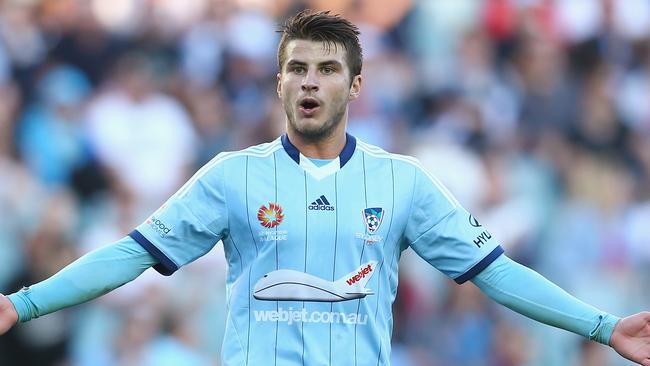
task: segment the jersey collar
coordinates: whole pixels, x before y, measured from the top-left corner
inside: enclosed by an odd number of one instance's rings
[[[282,145],[289,156],[298,164],[302,166],[306,164],[314,165],[308,158],[304,157],[296,147],[290,142],[287,134],[285,133],[281,138]],[[342,168],[351,158],[355,150],[356,146],[356,138],[351,135],[346,133],[346,141],[345,145],[338,158],[339,162],[339,168]],[[329,165],[328,163],[325,167]],[[308,161],[308,163],[304,161]]]

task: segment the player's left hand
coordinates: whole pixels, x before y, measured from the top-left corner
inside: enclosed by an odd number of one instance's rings
[[[0,335],[6,333],[11,327],[17,323],[18,319],[18,315],[13,305],[9,299],[0,293]]]
[[[643,366],[650,366],[650,312],[642,312],[622,319],[617,323],[610,339],[610,346],[614,348],[620,355]]]

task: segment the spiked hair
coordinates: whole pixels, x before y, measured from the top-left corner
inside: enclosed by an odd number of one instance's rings
[[[286,21],[280,28],[278,32],[282,34],[278,49],[278,65],[280,72],[286,60],[285,50],[288,43],[293,40],[299,40],[320,41],[326,44],[327,49],[341,45],[347,50],[346,60],[352,76],[361,75],[362,63],[362,51],[358,37],[360,33],[358,27],[346,19],[338,15],[331,15],[329,11],[325,11],[315,12],[311,10],[304,10]]]

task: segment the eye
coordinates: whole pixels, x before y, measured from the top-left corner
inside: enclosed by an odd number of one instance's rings
[[[334,73],[335,69],[329,66],[324,66],[326,67],[321,68],[321,72],[326,75],[328,75]]]
[[[303,74],[305,72],[305,68],[302,66],[293,66],[291,69],[292,72],[298,74]]]

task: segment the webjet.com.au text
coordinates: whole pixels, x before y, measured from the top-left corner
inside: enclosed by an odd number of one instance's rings
[[[290,307],[288,310],[281,308],[274,310],[254,311],[254,316],[256,321],[273,322],[285,322],[289,324],[301,322],[306,323],[330,323],[334,324],[339,323],[356,325],[355,324],[363,325],[367,324],[368,316],[355,313],[331,312],[307,311],[306,309],[296,310]]]

